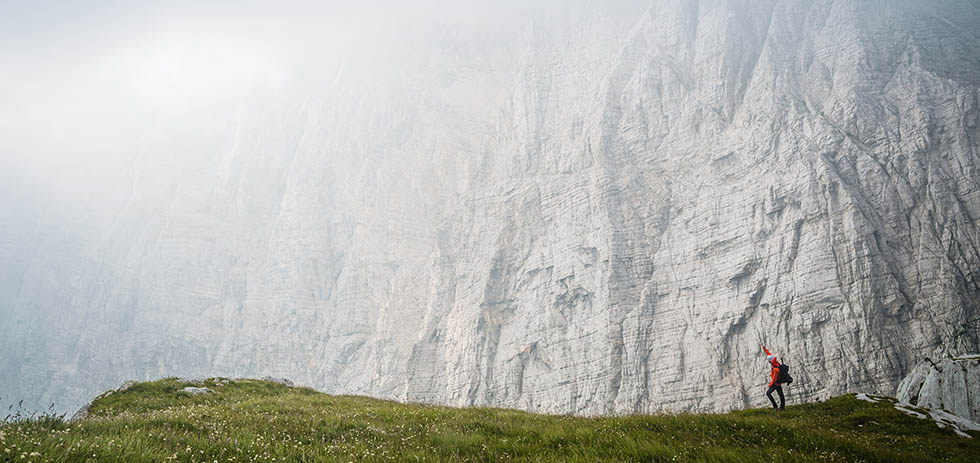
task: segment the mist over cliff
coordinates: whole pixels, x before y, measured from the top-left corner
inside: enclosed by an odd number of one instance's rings
[[[461,405],[489,405],[576,414],[685,410],[716,411],[763,404],[767,370],[758,345],[763,341],[794,369],[791,400],[812,400],[851,391],[893,393],[899,382],[924,356],[980,350],[980,9],[975,1],[648,1],[506,2],[495,8],[456,2],[320,7],[297,3],[285,14],[254,7],[122,11],[122,17],[147,20],[143,35],[106,14],[90,13],[79,49],[42,43],[0,49],[19,72],[1,77],[0,146],[0,398],[69,409],[126,380],[179,376],[279,376],[329,392]]]

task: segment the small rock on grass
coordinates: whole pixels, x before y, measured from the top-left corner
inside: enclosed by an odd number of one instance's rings
[[[193,395],[197,395],[214,393],[214,391],[206,387],[185,387],[181,391]]]
[[[295,385],[291,380],[283,378],[277,378],[269,376],[266,376],[261,378],[262,381],[268,381],[288,386],[289,387],[294,387]]]
[[[202,384],[206,381],[202,378],[180,378],[176,380],[176,382],[182,384],[191,384],[195,385],[200,384]]]

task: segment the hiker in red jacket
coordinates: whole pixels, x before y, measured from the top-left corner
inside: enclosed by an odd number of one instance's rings
[[[785,400],[780,381],[780,364],[776,356],[766,349],[764,345],[762,347],[767,356],[767,360],[771,367],[771,379],[766,394],[773,406],[773,410],[784,410],[785,404]],[[772,395],[773,391],[777,392],[779,396],[780,402],[778,408]]]

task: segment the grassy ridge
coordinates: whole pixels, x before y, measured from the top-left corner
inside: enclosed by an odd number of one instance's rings
[[[722,414],[593,418],[542,415],[510,410],[479,408],[462,409],[399,403],[349,396],[330,396],[307,389],[254,380],[208,381],[204,384],[216,393],[194,396],[180,391],[187,385],[171,379],[133,385],[128,389],[95,400],[86,419],[72,421],[50,418],[0,424],[0,462],[52,461],[57,462],[115,461],[133,462],[382,461],[731,461],[976,461],[980,451],[980,432],[971,439],[962,438],[928,420],[920,420],[896,411],[890,402],[874,404],[843,396],[821,403],[792,406],[782,413],[759,409]]]

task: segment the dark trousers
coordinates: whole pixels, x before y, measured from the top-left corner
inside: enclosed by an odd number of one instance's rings
[[[785,400],[781,385],[777,383],[769,387],[766,394],[768,398],[772,404],[774,409],[778,407],[772,394],[773,391],[777,391],[780,401],[778,408],[780,409],[784,408],[785,404]]]

